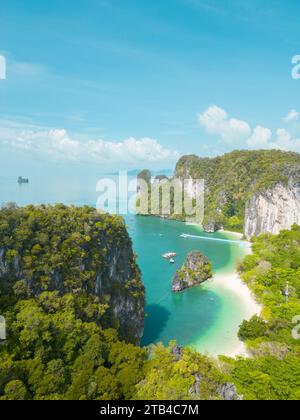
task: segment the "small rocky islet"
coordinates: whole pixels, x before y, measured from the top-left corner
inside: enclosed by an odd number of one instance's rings
[[[189,253],[183,266],[176,273],[173,279],[172,288],[173,292],[177,293],[182,291],[196,286],[201,284],[205,282],[213,277],[212,265],[208,258],[199,251],[193,251]]]

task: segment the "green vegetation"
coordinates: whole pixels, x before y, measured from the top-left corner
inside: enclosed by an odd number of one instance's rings
[[[131,398],[135,390],[134,385],[142,379],[141,368],[146,355],[145,351],[131,344],[127,344],[119,341],[116,331],[112,329],[104,330],[97,324],[93,320],[96,307],[91,311],[86,306],[84,300],[68,293],[61,298],[57,292],[44,292],[37,298],[20,301],[5,312],[8,328],[8,341],[0,347],[0,395],[0,399],[8,400],[23,399],[49,399],[53,400],[68,399],[82,400],[91,399],[116,399]],[[105,307],[97,305],[98,315],[104,315]]]
[[[0,313],[6,317],[7,339],[0,347],[0,395],[2,399],[107,399],[131,398],[135,390],[134,386],[141,378],[141,368],[146,352],[136,346],[143,328],[144,308],[144,289],[123,219],[105,214],[100,214],[90,207],[77,208],[60,205],[18,208],[14,205],[7,205],[0,212]]]
[[[46,291],[57,291],[62,295],[70,293],[88,298],[90,312],[94,310],[92,305],[96,303],[107,304],[108,308],[105,318],[106,326],[118,328],[123,338],[130,341],[138,340],[143,329],[144,309],[144,288],[132,249],[132,245],[122,218],[96,212],[94,208],[86,207],[78,208],[61,205],[18,208],[12,204],[3,208],[0,212],[0,307],[3,312],[7,307],[19,300],[35,297]],[[97,310],[95,310],[94,321],[98,320]],[[118,305],[119,313],[112,309]],[[130,314],[126,307],[132,307]]]
[[[291,231],[282,231],[278,236],[264,235],[254,240],[253,247],[253,254],[246,257],[240,268],[243,278],[263,306],[262,318],[255,317],[249,322],[244,322],[241,326],[239,335],[247,344],[253,357],[247,360],[240,360],[233,362],[232,378],[241,393],[248,399],[273,399],[277,400],[300,399],[300,340],[293,339],[292,332],[295,326],[293,318],[300,315],[300,227],[295,225]],[[287,281],[289,285],[289,298],[286,297]]]
[[[260,151],[235,151],[220,157],[212,158],[200,158],[196,156],[185,156],[180,159],[176,168],[176,176],[185,178],[202,179],[206,179],[205,218],[204,224],[213,224],[216,228],[220,226],[233,231],[243,232],[243,228],[245,216],[245,210],[247,201],[256,193],[271,187],[280,182],[287,183],[290,173],[299,168],[300,162],[300,154],[288,152],[283,152],[275,150],[262,150]]]
[[[183,349],[172,343],[167,347],[157,345],[144,349],[136,345],[144,304],[144,291],[124,223],[120,218],[99,214],[89,207],[77,208],[61,206],[31,206],[21,209],[11,205],[0,210],[0,313],[6,317],[7,341],[0,343],[0,400],[51,400],[180,399],[235,400],[243,398],[247,400],[300,400],[300,341],[292,337],[293,317],[300,315],[300,227],[295,225],[291,231],[283,231],[277,236],[263,235],[253,241],[253,254],[246,257],[240,268],[243,278],[264,307],[261,317],[255,317],[241,325],[239,336],[248,346],[252,357],[234,359],[223,357],[212,359],[187,348]],[[122,302],[133,306],[133,311],[115,310],[122,306]],[[287,283],[289,293],[286,297]]]

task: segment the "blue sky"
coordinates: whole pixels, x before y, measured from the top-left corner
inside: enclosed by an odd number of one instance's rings
[[[0,164],[3,170],[21,168],[29,172],[32,167],[43,168],[59,165],[64,168],[85,167],[100,169],[126,167],[171,167],[180,155],[188,153],[211,156],[238,148],[277,148],[300,151],[299,109],[300,82],[291,78],[292,57],[300,53],[300,3],[296,0],[250,0],[83,0],[38,2],[34,0],[9,0],[1,3],[0,26],[0,52],[7,59],[7,80],[0,80]]]

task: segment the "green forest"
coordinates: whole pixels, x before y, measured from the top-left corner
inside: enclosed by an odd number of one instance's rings
[[[114,284],[102,293],[95,293],[95,273],[103,272],[108,277],[107,265],[113,261],[106,257],[113,251],[112,242],[122,249],[132,249],[123,220],[114,216],[100,215],[88,207],[74,209],[59,205],[54,207],[44,206],[20,209],[11,205],[0,210],[0,313],[5,317],[7,325],[7,340],[0,343],[0,400],[97,400],[142,399],[219,400],[226,399],[226,389],[233,387],[232,399],[259,400],[300,400],[300,341],[292,337],[293,318],[300,314],[300,227],[295,225],[291,231],[282,231],[279,236],[263,235],[253,241],[253,254],[246,257],[239,268],[243,278],[264,308],[261,317],[255,317],[240,326],[239,337],[247,343],[251,357],[233,359],[221,356],[216,360],[186,348],[182,349],[173,341],[167,347],[160,344],[142,348],[138,345],[137,334],[124,334],[130,329],[122,321],[123,312],[116,316],[112,310],[115,295],[135,301],[135,311],[139,316],[131,319],[132,327],[143,319],[144,291],[134,254],[130,251],[124,256],[130,264],[119,267],[118,276],[129,270],[123,284]],[[81,264],[88,268],[86,275]],[[288,281],[289,295],[285,294]]]

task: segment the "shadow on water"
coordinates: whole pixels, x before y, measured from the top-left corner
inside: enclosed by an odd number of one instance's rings
[[[145,346],[155,343],[160,338],[161,334],[166,327],[171,313],[165,308],[157,304],[153,304],[146,307],[145,331],[142,341],[142,345]]]

